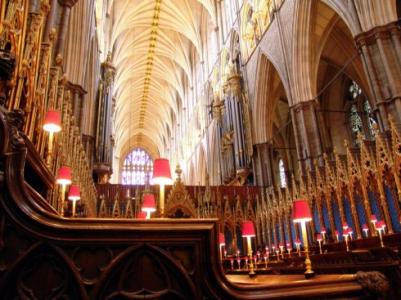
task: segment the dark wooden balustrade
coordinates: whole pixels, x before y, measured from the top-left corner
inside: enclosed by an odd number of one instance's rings
[[[217,244],[218,236],[217,219],[159,219],[149,220],[62,218],[46,203],[45,196],[50,190],[54,180],[17,127],[21,122],[21,114],[0,111],[0,298],[5,299],[281,299],[285,298],[302,299],[324,298],[373,299],[383,291],[374,284],[366,283],[381,277],[376,273],[337,275],[320,275],[310,280],[300,280],[303,276],[281,276],[249,278],[237,277],[231,280],[226,277],[221,266]],[[385,286],[386,281],[378,281]]]

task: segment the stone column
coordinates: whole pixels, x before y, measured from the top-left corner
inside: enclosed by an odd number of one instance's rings
[[[257,170],[256,178],[258,186],[266,186],[268,187],[273,185],[274,183],[273,161],[272,157],[273,145],[270,143],[265,143],[261,144],[256,144],[256,151],[254,159]]]
[[[322,144],[319,130],[319,126],[323,126],[323,124],[318,124],[318,120],[316,114],[316,109],[318,104],[316,100],[309,100],[311,101],[302,102],[291,107],[292,124],[293,124],[298,155],[303,174],[306,174],[306,169],[313,169],[313,160],[316,159],[321,166],[323,162],[322,155]]]
[[[396,122],[401,122],[401,29],[397,21],[385,25],[376,27],[360,34],[355,37],[356,44],[360,52],[366,74],[373,97],[374,109],[379,120],[380,130],[389,130],[388,115],[392,115]]]
[[[78,1],[79,0],[58,0],[59,5],[62,7],[60,20],[58,30],[57,43],[55,48],[55,52],[56,56],[55,60],[58,65],[62,65],[63,59],[63,53],[65,42],[67,30],[68,30],[69,20],[71,9]]]

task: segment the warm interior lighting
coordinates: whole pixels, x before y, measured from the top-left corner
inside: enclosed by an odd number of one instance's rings
[[[245,221],[244,221],[242,225],[242,236],[245,237],[255,237],[255,231],[253,222],[249,220]]]
[[[63,185],[67,185],[71,184],[72,181],[70,180],[72,179],[71,172],[71,168],[66,166],[64,166],[59,169],[58,175],[56,180],[57,184]]]
[[[70,189],[69,190],[68,199],[74,201],[80,200],[80,190],[78,185],[71,185]]]
[[[155,199],[153,194],[144,194],[143,198],[142,211],[146,213],[146,219],[150,219],[151,212],[152,213],[156,211],[156,206]]]
[[[366,237],[368,237],[368,234],[369,228],[367,224],[363,224],[362,226],[362,230],[364,231]]]
[[[312,221],[312,216],[310,208],[307,199],[298,199],[293,201],[293,219],[294,223],[300,223],[305,252],[306,257],[305,260],[305,264],[306,270],[304,274],[306,278],[310,278],[314,276],[314,272],[312,269],[309,253],[308,240],[306,226],[306,222]]]
[[[219,244],[220,246],[224,246],[225,244],[225,238],[223,233],[219,233]]]
[[[46,131],[52,133],[60,132],[61,130],[61,115],[60,111],[54,110],[49,110],[46,114],[44,123],[43,128]]]
[[[172,180],[171,176],[170,165],[168,159],[160,158],[159,158],[154,161],[153,170],[152,184],[156,184],[160,185],[160,214],[163,219],[164,217],[164,189],[165,185],[170,184],[172,184]]]
[[[169,185],[173,183],[172,180],[169,161],[168,159],[160,158],[159,158],[154,161],[153,170],[152,184],[165,185]]]
[[[72,216],[74,217],[76,213],[76,201],[77,201],[81,199],[80,194],[80,190],[78,185],[71,185],[70,189],[69,190],[68,199],[72,201]]]
[[[318,241],[320,254],[322,254],[322,250],[321,243],[323,239],[322,240],[322,235],[318,233],[316,239]]]
[[[242,228],[242,236],[247,238],[248,257],[250,258],[249,269],[250,269],[249,276],[252,277],[256,275],[254,271],[254,266],[252,257],[252,249],[251,238],[256,236],[253,222],[249,220],[245,220],[247,221],[243,221]]]
[[[66,188],[67,185],[71,184],[72,180],[71,172],[71,168],[66,166],[60,167],[56,181],[57,184],[61,185],[61,209],[60,213],[63,217],[64,213],[64,204]]]
[[[306,199],[298,199],[293,202],[293,220],[296,224],[297,223],[307,222],[312,220],[312,216],[308,203]]]

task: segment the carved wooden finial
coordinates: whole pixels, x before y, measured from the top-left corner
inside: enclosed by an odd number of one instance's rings
[[[177,176],[176,180],[177,182],[181,182],[181,179],[182,169],[181,169],[179,164],[177,164],[176,167],[175,172]]]

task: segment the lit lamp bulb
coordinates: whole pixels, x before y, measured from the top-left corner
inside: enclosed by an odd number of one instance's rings
[[[339,233],[336,229],[335,231],[335,234],[337,242],[339,242]]]
[[[320,254],[322,254],[322,249],[321,245],[323,238],[322,240],[322,236],[321,234],[317,234],[316,240],[318,241],[319,246]]]
[[[375,214],[372,214],[370,219],[370,223],[371,222],[373,227],[372,234],[376,235],[374,234],[376,234],[374,230],[376,229],[376,224],[378,220]]]
[[[299,256],[301,256],[301,252],[300,248],[301,242],[299,238],[297,238],[295,242],[296,248]]]
[[[225,238],[223,233],[219,233],[219,247],[221,260],[223,261],[222,250],[225,245]]]
[[[282,243],[279,244],[280,253],[283,259],[284,259],[284,253],[283,255],[284,249],[284,244]]]
[[[71,171],[70,167],[64,166],[60,168],[58,174],[56,181],[57,184],[61,185],[61,206],[60,213],[63,217],[64,215],[64,206],[65,194],[67,185],[70,185],[72,181]]]
[[[343,235],[346,245],[346,250],[348,253],[349,249],[348,240],[349,231],[348,227],[344,229],[343,227]]]
[[[242,227],[242,236],[247,238],[248,257],[250,258],[250,266],[249,264],[250,269],[249,276],[252,277],[256,275],[254,271],[254,266],[252,260],[252,249],[251,238],[256,236],[253,222],[249,220],[247,220],[243,222]]]
[[[49,133],[48,153],[47,154],[46,160],[48,165],[50,165],[52,152],[53,144],[54,133],[60,132],[61,130],[61,115],[60,111],[54,110],[50,110],[46,113],[45,118],[45,120],[43,125],[43,129],[47,132]]]
[[[169,159],[159,158],[154,161],[153,169],[153,173],[152,184],[158,184],[160,187],[160,215],[163,219],[165,217],[164,212],[164,195],[165,185],[173,184],[172,183],[171,172],[170,170]]]
[[[155,199],[153,194],[144,194],[143,199],[142,209],[141,210],[146,213],[146,219],[150,219],[151,217],[151,213],[152,213],[156,211],[156,206]]]
[[[301,225],[302,234],[304,245],[306,257],[305,262],[306,269],[305,273],[305,278],[310,278],[314,276],[314,272],[312,269],[309,253],[307,234],[306,227],[306,222],[310,222],[312,219],[312,215],[308,203],[306,199],[298,199],[293,202],[293,219],[294,223],[300,223]]]
[[[348,235],[350,240],[352,240],[353,231],[352,228],[348,228]]]
[[[363,232],[365,233],[365,237],[367,238],[368,237],[368,233],[369,229],[367,224],[363,224],[362,227]]]
[[[327,232],[325,228],[326,227],[322,227],[321,231],[322,239],[323,244],[324,243],[326,238],[326,232]]]
[[[81,199],[80,194],[80,190],[78,185],[71,185],[70,189],[69,190],[68,198],[71,202],[72,200],[72,217],[74,217],[76,213],[76,202]]]
[[[386,225],[384,222],[385,221],[377,221],[376,224],[376,230],[378,231],[381,247],[384,247],[383,238],[383,236]]]

